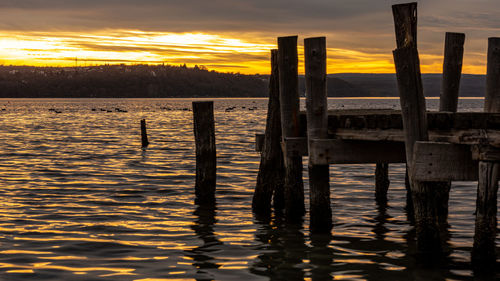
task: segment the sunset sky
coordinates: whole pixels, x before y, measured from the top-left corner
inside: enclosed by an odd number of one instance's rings
[[[328,73],[354,72],[373,73],[393,73],[392,52],[395,44],[391,5],[408,1],[371,0],[146,0],[0,0],[0,65],[79,66],[109,63],[153,63],[203,65],[212,70],[248,73],[269,73],[269,50],[276,47],[276,36],[299,35],[299,54],[305,37],[326,36],[328,51]],[[441,72],[444,35],[446,31],[466,33],[465,53],[463,73],[485,74],[487,38],[500,36],[500,0],[427,0],[419,1],[419,16],[418,43],[423,73]]]

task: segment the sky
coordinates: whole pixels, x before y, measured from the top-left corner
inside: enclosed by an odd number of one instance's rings
[[[211,70],[252,74],[269,74],[270,49],[276,48],[276,38],[280,36],[299,35],[299,71],[303,72],[303,39],[308,37],[327,36],[328,73],[395,73],[391,51],[396,47],[391,5],[406,2],[390,0],[0,0],[0,65],[79,66],[122,63],[131,64],[147,63],[154,64],[162,63],[176,65],[185,63],[189,66],[202,65]],[[464,32],[466,36],[463,73],[484,74],[486,70],[487,37],[500,37],[500,0],[418,0],[418,43],[422,73],[442,73],[442,64],[445,32]]]

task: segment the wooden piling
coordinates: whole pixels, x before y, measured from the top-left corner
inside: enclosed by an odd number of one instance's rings
[[[465,34],[461,33],[455,33],[447,32],[445,35],[445,42],[443,68],[442,84],[439,107],[439,111],[453,112],[457,112],[458,99],[463,60]],[[436,190],[438,195],[436,199],[438,203],[437,208],[438,221],[441,227],[445,227],[447,225],[449,194],[451,187],[451,182],[441,182]]]
[[[417,3],[406,4],[394,5],[393,10],[396,33],[397,49],[393,51],[394,59],[397,75],[398,87],[401,105],[405,138],[405,144],[407,163],[411,171],[413,155],[413,148],[416,141],[427,141],[428,137],[425,100],[423,92],[418,52],[416,46]],[[415,218],[417,245],[417,251],[422,254],[441,252],[441,245],[437,217],[437,212],[435,196],[436,194],[435,184],[428,182],[420,182],[412,180],[412,176],[410,172],[410,182]]]
[[[142,119],[141,122],[141,132],[142,148],[146,148],[149,144],[146,128],[146,123],[145,119]]]
[[[486,112],[493,112],[497,113],[500,112],[500,37],[492,37],[488,39],[487,71],[486,84],[486,90],[484,110]]]
[[[473,267],[480,272],[495,270],[496,257],[495,248],[497,221],[496,217],[497,213],[497,202],[498,182],[500,179],[500,159],[496,157],[495,161],[479,161],[479,177],[477,194],[475,230],[473,249],[471,255]],[[488,43],[487,69],[485,105],[484,112],[500,113],[500,38],[489,38]]]
[[[284,209],[284,195],[283,190],[285,169],[284,171],[283,154],[281,148],[281,123],[279,93],[278,50],[271,50],[271,73],[269,83],[269,95],[268,110],[264,140],[261,154],[261,158],[255,191],[253,197],[252,204],[252,208],[255,213],[261,215],[268,215],[271,210],[271,200],[273,200],[274,209],[278,211]]]
[[[196,174],[195,193],[196,197],[195,202],[198,204],[211,204],[215,203],[216,173],[216,157],[215,134],[214,114],[212,101],[205,101],[201,102],[192,102],[193,112],[194,130],[196,153]]]
[[[392,8],[394,20],[396,38],[397,48],[401,48],[407,46],[412,46],[417,49],[417,2],[411,2],[413,3],[408,3],[393,5]],[[407,163],[406,167],[405,176],[409,180],[405,181],[405,186],[407,193],[406,207],[405,208],[408,216],[413,218],[414,214],[414,209],[413,200],[411,194],[411,190],[409,178],[409,167]]]
[[[328,118],[327,114],[328,106],[327,101],[326,68],[326,37],[318,37],[316,38],[309,38],[304,40],[305,72],[306,96],[307,122],[307,133],[309,142],[314,139],[326,139],[328,136]],[[329,169],[329,165],[312,165],[310,162],[308,166],[309,176],[310,198],[310,229],[312,233],[330,233],[332,226],[332,213],[330,200]]]
[[[476,205],[476,212],[475,231],[473,247],[471,256],[472,263],[474,268],[483,270],[485,269],[489,270],[494,269],[496,261],[495,245],[497,222],[496,218],[497,208],[497,196],[500,164],[495,162],[479,161],[479,176]]]
[[[387,202],[387,194],[390,182],[388,172],[388,168],[389,164],[387,163],[378,163],[376,164],[375,175],[375,194],[376,202],[380,205],[385,205]]]
[[[392,6],[393,15],[394,19],[395,29],[397,48],[408,47],[413,46],[411,47],[417,48],[417,2],[411,2],[413,3],[398,4]]]
[[[465,38],[465,34],[461,33],[456,33],[446,32],[445,39],[444,58],[443,67],[442,86],[439,107],[439,111],[457,112],[458,97],[462,68]]]
[[[291,36],[287,37],[278,37],[278,57],[279,79],[280,104],[282,132],[282,138],[284,142],[287,137],[299,137],[300,133],[299,118],[299,106],[298,75],[297,36]],[[302,174],[302,157],[297,155],[284,155],[285,169],[285,215],[288,222],[301,222],[305,212],[304,201],[304,194]]]

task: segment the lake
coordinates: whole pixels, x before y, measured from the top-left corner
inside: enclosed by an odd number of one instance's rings
[[[252,214],[251,204],[260,158],[254,147],[255,134],[264,132],[268,99],[242,98],[238,99],[214,99],[218,168],[216,209],[202,208],[194,204],[195,157],[191,105],[192,99],[0,99],[0,153],[0,280],[239,280],[471,280],[470,253],[473,241],[476,182],[455,182],[450,195],[449,232],[449,253],[446,265],[433,269],[424,269],[415,262],[414,227],[409,224],[405,211],[404,164],[390,164],[390,184],[387,207],[377,206],[374,197],[374,165],[330,165],[331,197],[334,227],[332,239],[309,236],[307,214],[301,227],[289,227],[277,216],[269,222],[258,221]],[[394,98],[370,99],[357,98],[331,99],[328,108],[399,108],[399,100]],[[459,111],[482,111],[483,99],[460,99]],[[143,118],[147,120],[150,145],[146,150],[141,149],[140,122]],[[437,110],[438,99],[427,99],[428,110]],[[308,171],[304,170],[306,204],[308,208]],[[226,108],[235,106],[235,111],[225,112]],[[127,112],[117,112],[116,107]]]

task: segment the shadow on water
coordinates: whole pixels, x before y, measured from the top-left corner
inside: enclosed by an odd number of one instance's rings
[[[216,222],[215,213],[216,215],[216,205],[198,205],[193,213],[196,217],[195,223],[191,227],[199,239],[203,241],[203,245],[187,251],[187,255],[193,259],[193,265],[196,269],[197,276],[196,280],[212,280],[215,278],[205,270],[217,269],[221,266],[214,261],[215,259],[210,254],[218,250],[215,246],[221,245],[224,243],[220,242],[214,233],[214,225]]]
[[[403,237],[406,241],[406,249],[402,248],[402,245],[388,245],[384,246],[388,249],[392,249],[396,246],[405,254],[401,259],[392,261],[399,267],[405,268],[402,272],[400,277],[410,280],[450,280],[470,280],[469,276],[455,274],[453,270],[469,270],[469,264],[462,262],[454,262],[451,258],[451,248],[449,244],[450,236],[449,225],[446,221],[441,223],[441,234],[443,254],[425,255],[417,254],[416,239],[416,234],[413,220],[409,221],[411,226]],[[378,214],[375,218],[376,223],[372,231],[375,233],[377,242],[385,241],[386,235],[389,231],[385,225],[391,218],[386,212],[388,205],[380,204],[377,206]],[[387,275],[387,271],[381,272],[379,276]],[[396,278],[397,274],[391,277],[390,275],[386,278]],[[370,278],[370,280],[381,280],[378,278]],[[370,276],[376,276],[371,273]]]
[[[303,280],[305,276],[304,259],[307,259],[308,248],[305,244],[305,238],[301,226],[292,225],[286,224],[282,216],[276,216],[268,220],[261,221],[257,219],[257,223],[261,225],[260,229],[256,232],[256,241],[263,243],[259,250],[262,253],[257,257],[257,261],[252,264],[249,271],[257,275],[266,276],[273,280]]]
[[[318,234],[310,236],[311,246],[309,254],[309,262],[311,267],[311,271],[310,269],[312,280],[332,280],[332,265],[334,261],[334,249],[329,245],[334,237],[330,234],[323,234],[321,235]]]
[[[260,218],[256,216],[256,222],[260,227],[256,234],[256,240],[262,244],[257,250],[261,253],[250,267],[250,272],[257,275],[268,277],[272,280],[299,280],[310,278],[314,280],[351,279],[378,280],[445,280],[449,279],[458,280],[465,280],[471,278],[453,273],[452,269],[461,270],[467,270],[467,264],[453,263],[448,255],[436,259],[432,258],[424,262],[416,254],[415,231],[412,226],[403,237],[405,242],[392,240],[391,228],[388,224],[395,220],[387,212],[388,204],[378,204],[376,213],[373,218],[373,239],[369,239],[343,235],[311,235],[306,239],[303,228],[285,223],[282,217]],[[450,233],[446,227],[444,238],[447,244]],[[367,254],[374,258],[366,259]]]

